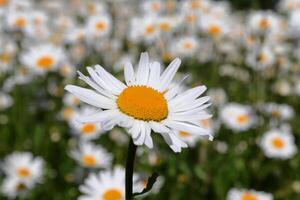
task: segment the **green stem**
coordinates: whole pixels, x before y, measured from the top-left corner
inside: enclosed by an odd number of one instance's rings
[[[127,157],[126,164],[125,181],[126,182],[125,187],[125,192],[126,200],[132,200],[133,198],[133,173],[135,157],[137,146],[134,144],[132,139],[131,138],[128,147]]]

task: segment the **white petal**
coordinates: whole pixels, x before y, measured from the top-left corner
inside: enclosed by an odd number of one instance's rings
[[[115,110],[111,110],[101,111],[101,112],[86,116],[79,116],[76,120],[81,123],[93,123],[106,121],[118,116],[119,112],[116,108]]]
[[[195,100],[187,102],[188,101],[183,101],[180,103],[176,105],[172,104],[170,101],[169,106],[174,112],[184,111],[187,111],[198,108],[198,107],[202,106],[202,105],[210,100],[210,98],[209,96],[205,96]]]
[[[111,85],[110,82],[108,82],[103,79],[105,77],[103,76],[102,76],[97,73],[96,72],[93,68],[89,67],[87,67],[87,71],[88,71],[91,77],[96,83],[102,87],[107,91],[110,91],[112,94],[117,95],[119,94],[119,90],[118,88]]]
[[[150,67],[150,71],[148,83],[147,85],[151,86],[150,87],[156,88],[159,86],[160,82],[159,79],[160,81],[160,73],[161,69],[160,67],[160,63],[156,62],[152,62],[154,63],[151,63]]]
[[[134,71],[132,64],[130,62],[126,62],[128,63],[125,63],[124,70],[124,75],[126,83],[129,87],[129,85],[134,85],[136,82]]]
[[[145,127],[144,122],[140,122],[139,125],[140,129],[140,133],[139,137],[135,140],[134,139],[134,143],[137,145],[141,145],[144,144],[146,135],[146,131]]]
[[[104,80],[109,83],[113,85],[119,89],[121,93],[126,87],[126,85],[119,80],[117,79],[112,75],[108,72],[102,67],[99,65],[94,66],[96,67],[96,72],[103,76],[103,80]]]
[[[208,130],[205,129],[199,126],[197,126],[193,124],[179,121],[165,120],[164,122],[166,126],[167,126],[175,130],[187,132],[192,134],[203,135],[208,135]]]
[[[94,106],[99,108],[108,109],[116,108],[116,103],[112,100],[97,93],[92,90],[76,86],[72,85],[67,85],[64,89],[75,95],[77,98],[86,103]]]
[[[175,84],[177,85],[167,91],[164,95],[164,96],[168,101],[176,96],[179,91],[180,87],[181,87],[181,83],[189,77],[187,76],[186,76],[177,84]]]
[[[168,87],[176,73],[181,63],[181,60],[178,58],[177,58],[172,61],[164,72],[161,77],[161,83],[160,81],[159,91],[164,92]]]
[[[145,52],[141,54],[138,68],[137,73],[136,80],[137,78],[137,84],[146,85],[148,81],[149,75],[149,58],[148,53]]]
[[[206,86],[197,86],[199,87],[192,88],[181,94],[180,94],[173,99],[168,103],[171,105],[175,105],[183,102],[187,103],[187,101],[190,101],[195,99],[201,95],[206,89]]]
[[[161,133],[167,133],[171,131],[171,130],[164,125],[160,123],[152,121],[150,122],[149,123],[149,124],[151,128],[154,132]]]
[[[146,134],[145,141],[145,145],[150,148],[153,148],[153,142],[151,136],[151,129],[147,123],[145,123],[145,131],[146,129],[145,136]]]

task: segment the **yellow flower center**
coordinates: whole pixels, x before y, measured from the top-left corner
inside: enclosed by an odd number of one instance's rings
[[[6,5],[7,4],[7,0],[0,0],[0,7],[2,7]]]
[[[15,25],[16,27],[21,28],[25,26],[26,22],[27,21],[23,18],[18,18],[17,20],[16,18]]]
[[[195,14],[191,14],[186,16],[186,21],[189,23],[194,23],[196,20],[196,15]]]
[[[122,192],[120,190],[116,189],[112,188],[114,189],[110,189],[104,192],[103,196],[103,200],[121,200],[122,198]]]
[[[22,183],[18,183],[16,186],[16,190],[18,191],[22,191],[22,190],[26,189],[26,185]]]
[[[179,134],[181,137],[186,137],[190,136],[190,133],[182,131],[180,131]]]
[[[201,120],[201,124],[206,128],[209,128],[210,126],[210,121],[207,119],[203,120]]]
[[[272,144],[274,148],[278,149],[282,149],[284,147],[284,143],[282,139],[278,137],[276,137],[272,139]]]
[[[263,62],[267,61],[268,60],[268,56],[264,53],[261,53],[258,57],[258,61]]]
[[[237,117],[237,119],[238,124],[244,124],[248,122],[249,120],[249,119],[248,115],[244,114],[240,115]]]
[[[74,112],[72,108],[71,107],[67,107],[64,109],[63,110],[62,114],[64,119],[67,120],[71,118]]]
[[[155,30],[154,26],[152,25],[148,25],[145,30],[145,33],[148,34],[152,34]]]
[[[37,60],[37,62],[36,63],[39,68],[43,69],[47,69],[51,68],[54,63],[54,59],[50,56],[46,55],[41,57]]]
[[[190,4],[192,9],[197,9],[201,8],[201,3],[198,1],[192,1],[191,4]]]
[[[130,86],[122,91],[117,100],[117,104],[120,110],[124,113],[136,119],[147,121],[160,121],[166,118],[168,114],[168,106],[166,100],[163,95],[164,94],[158,91],[146,86]]]
[[[0,54],[0,62],[7,63],[10,61],[10,55],[7,53],[2,53],[4,54]]]
[[[242,195],[242,200],[257,200],[256,196],[250,193],[247,192]]]
[[[96,160],[94,156],[90,155],[84,155],[82,158],[82,160],[83,164],[89,167],[91,167],[95,166],[96,162]]]
[[[186,49],[192,49],[193,48],[193,44],[191,42],[187,41],[183,43],[183,48]]]
[[[22,178],[25,178],[30,176],[30,170],[28,168],[24,167],[21,167],[17,169],[17,175]]]
[[[213,36],[217,36],[221,33],[221,29],[220,26],[216,25],[211,25],[208,29],[208,33]]]
[[[95,25],[97,30],[102,31],[106,29],[106,24],[104,22],[100,21],[95,24],[97,25]]]
[[[162,23],[161,22],[159,26],[160,30],[161,30],[165,32],[168,32],[169,31],[171,27],[169,23],[165,22]]]
[[[81,132],[84,134],[88,134],[86,135],[93,133],[96,129],[96,125],[92,123],[88,123],[84,124],[81,128]]]
[[[259,27],[262,29],[266,29],[269,28],[269,24],[270,26],[268,19],[264,18],[265,19],[261,19],[259,23]]]

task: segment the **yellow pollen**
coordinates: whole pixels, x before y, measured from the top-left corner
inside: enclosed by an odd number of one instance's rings
[[[220,26],[216,25],[211,25],[208,29],[208,33],[213,36],[217,36],[221,33],[221,29]]]
[[[244,124],[249,121],[249,119],[248,115],[244,114],[240,115],[237,117],[237,120],[238,124]]]
[[[270,26],[268,19],[264,18],[265,19],[261,19],[259,23],[259,27],[262,29],[266,29],[269,28],[269,24]]]
[[[201,8],[201,3],[198,1],[192,1],[191,4],[191,8],[193,9],[197,9]]]
[[[40,57],[37,61],[36,63],[39,68],[44,69],[50,69],[54,63],[54,59],[50,56],[47,55]]]
[[[254,195],[250,193],[247,192],[242,195],[242,200],[257,200],[257,197]]]
[[[190,133],[182,131],[180,131],[179,134],[181,137],[186,137],[190,136]]]
[[[104,31],[106,28],[106,24],[104,22],[100,21],[98,22],[97,22],[95,26],[96,26],[96,29],[100,31]]]
[[[155,30],[154,26],[152,25],[148,25],[145,30],[146,34],[152,34]]]
[[[114,189],[110,189],[105,192],[104,192],[103,196],[103,200],[121,200],[122,198],[122,194],[120,190],[116,189],[112,188]]]
[[[30,172],[28,168],[24,167],[21,167],[17,169],[17,175],[22,178],[25,178],[30,176]]]
[[[196,20],[196,15],[195,14],[191,14],[186,16],[186,21],[189,23],[194,23]]]
[[[2,7],[6,5],[7,4],[7,0],[0,0],[0,7]]]
[[[72,108],[71,107],[67,107],[63,110],[62,115],[63,113],[63,118],[66,120],[70,119],[72,115],[74,112]]]
[[[210,121],[207,119],[203,120],[201,120],[201,124],[205,127],[207,128],[210,127]]]
[[[183,48],[186,49],[192,49],[193,47],[192,43],[187,41],[183,43]]]
[[[27,21],[23,18],[18,18],[17,20],[16,18],[15,25],[16,27],[21,28],[25,26],[26,22]]]
[[[94,156],[90,155],[84,155],[82,158],[82,160],[83,164],[89,167],[91,167],[95,166],[96,162],[96,160]]]
[[[158,11],[160,8],[160,4],[156,2],[154,2],[151,4],[151,8],[154,10],[152,11]]]
[[[171,27],[169,23],[165,22],[161,23],[159,26],[160,30],[167,32],[169,31]]]
[[[171,53],[167,52],[166,52],[162,54],[162,60],[165,61],[170,61],[172,58],[173,57]]]
[[[96,125],[91,123],[88,123],[84,124],[81,128],[81,132],[84,134],[88,134],[86,135],[93,133],[96,129]]]
[[[117,99],[117,104],[120,110],[124,113],[136,119],[147,121],[160,121],[166,118],[168,114],[168,106],[166,100],[163,95],[164,94],[158,91],[146,86],[129,86],[128,88],[124,89]]]
[[[258,56],[258,61],[263,62],[267,61],[268,58],[266,54],[262,53]]]
[[[2,53],[4,54],[0,54],[0,62],[7,63],[10,61],[10,55],[7,53]]]
[[[26,188],[25,184],[21,183],[18,183],[16,186],[16,190],[18,191],[22,191],[22,190],[26,189]]]
[[[284,143],[282,139],[278,137],[276,137],[272,139],[272,144],[274,148],[278,149],[282,149],[284,147]]]

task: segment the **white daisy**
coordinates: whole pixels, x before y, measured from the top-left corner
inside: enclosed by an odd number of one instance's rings
[[[231,103],[224,105],[221,109],[220,113],[220,117],[224,124],[229,128],[235,131],[243,131],[247,130],[253,126],[257,118],[253,115],[252,110],[249,106],[247,106],[235,103]]]
[[[106,171],[100,172],[97,174],[92,173],[88,177],[84,182],[84,184],[79,187],[79,190],[84,194],[77,199],[80,200],[125,200],[125,170],[122,168],[115,168],[111,171]],[[136,186],[137,176],[134,175],[133,178],[133,191],[137,192],[136,191],[136,188],[140,188]]]
[[[15,152],[10,155],[6,156],[3,163],[2,168],[5,174],[12,177],[15,177],[24,182],[32,184],[34,183],[38,183],[42,181],[43,173],[44,162],[42,158],[38,157],[33,157],[32,153],[26,152]]]
[[[68,93],[64,95],[63,100],[64,105],[69,106],[76,106],[80,105],[80,100],[75,96],[69,93]]]
[[[18,196],[23,197],[27,195],[29,190],[33,188],[34,185],[30,183],[21,181],[21,180],[15,177],[11,177],[9,176],[4,179],[1,186],[1,193],[3,193],[3,195],[10,199],[14,199]]]
[[[82,142],[81,144],[80,142],[78,149],[76,149],[72,150],[70,154],[72,158],[76,160],[81,166],[89,168],[108,168],[111,166],[112,158],[111,154],[110,154],[103,148],[99,145],[94,145],[93,143],[87,142]]]
[[[65,89],[73,94],[86,103],[104,110],[89,116],[83,116],[79,118],[79,122],[88,123],[101,122],[106,128],[111,128],[117,125],[126,128],[136,145],[145,145],[152,149],[153,143],[151,136],[151,130],[161,134],[172,149],[176,152],[180,152],[182,148],[187,147],[186,143],[181,140],[175,135],[174,131],[184,131],[208,137],[212,139],[210,132],[200,126],[199,121],[211,117],[205,110],[208,105],[209,97],[198,97],[206,90],[206,86],[200,86],[190,89],[178,95],[179,85],[169,88],[170,84],[178,69],[181,62],[178,58],[172,61],[165,71],[161,74],[161,68],[159,62],[149,62],[148,53],[142,53],[137,71],[135,73],[131,62],[125,65],[124,72],[126,84],[122,83],[106,71],[103,67],[96,65],[95,68],[87,67],[90,77],[84,75],[80,72],[80,78],[92,87],[94,90],[87,89],[72,85],[67,85]]]
[[[178,38],[174,44],[174,45],[172,49],[174,49],[174,54],[180,56],[187,57],[192,56],[196,53],[199,46],[198,40],[195,37],[191,36],[183,36],[185,37]]]
[[[112,24],[111,18],[107,15],[93,15],[89,17],[86,26],[86,31],[87,37],[91,38],[91,39],[108,36],[111,30],[111,22]]]
[[[72,129],[72,132],[82,140],[92,140],[97,139],[101,136],[100,135],[104,133],[100,123],[93,122],[81,123],[77,120],[82,116],[91,115],[99,112],[99,110],[98,110],[93,107],[88,106],[84,106],[77,110],[75,110],[75,112],[72,118],[69,123]]]
[[[247,64],[252,68],[256,70],[260,70],[265,69],[274,65],[276,60],[274,52],[273,52],[269,46],[264,46],[260,49],[254,49],[247,54],[246,60]]]
[[[234,188],[230,190],[227,195],[227,200],[273,200],[273,198],[272,194],[267,193],[253,190],[239,189]]]
[[[49,71],[51,71],[55,70],[58,66],[64,59],[64,53],[62,49],[51,44],[43,44],[36,46],[30,47],[28,51],[24,52],[21,56],[20,60],[22,64],[23,64],[33,72],[37,74],[43,74]]]
[[[295,116],[293,115],[295,114],[294,109],[290,106],[286,104],[268,103],[264,106],[265,108],[265,112],[271,116],[271,117],[276,118],[283,120],[288,120]]]
[[[287,131],[282,130],[278,129],[274,129],[269,131],[264,134],[261,140],[260,145],[266,156],[271,158],[288,159],[292,157],[297,151],[296,145],[295,144],[293,135]]]
[[[278,16],[273,13],[273,12],[268,11],[262,12],[264,11],[257,11],[250,14],[248,21],[248,28],[249,28],[251,32],[259,34],[265,33],[276,32],[280,26]]]

